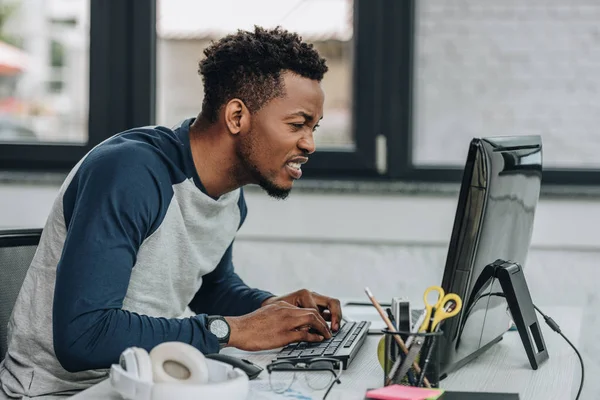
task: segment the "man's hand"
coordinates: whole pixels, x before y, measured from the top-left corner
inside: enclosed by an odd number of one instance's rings
[[[339,300],[321,295],[317,293],[303,289],[287,295],[269,298],[263,302],[262,306],[268,305],[278,301],[284,301],[295,306],[303,308],[311,308],[317,310],[325,320],[331,321],[331,329],[335,331],[339,330],[340,324],[342,317],[341,306]]]
[[[326,338],[330,338],[331,334],[326,322],[317,310],[306,308],[300,308],[283,301],[274,301],[249,314],[237,317],[225,317],[231,328],[228,346],[235,347],[239,349],[249,351],[266,350],[284,346],[290,343],[303,341],[314,342],[319,342]]]

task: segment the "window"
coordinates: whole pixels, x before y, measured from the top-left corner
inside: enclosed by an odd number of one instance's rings
[[[88,81],[89,30],[88,1],[71,2],[68,8],[60,7],[61,1],[23,0],[4,1],[0,9],[0,142],[40,143],[86,143],[88,139],[87,125],[88,105],[87,91]],[[55,23],[56,19],[73,18],[76,22],[67,26]]]
[[[592,51],[599,35],[594,22],[600,14],[600,6],[581,0],[552,5],[542,0],[510,5],[489,1],[469,0],[458,3],[435,0],[419,2],[411,0],[299,0],[294,2],[271,0],[88,0],[11,0],[0,3],[0,159],[2,169],[69,169],[95,144],[118,132],[136,126],[158,123],[170,126],[201,111],[202,83],[196,69],[204,48],[213,40],[238,29],[251,29],[254,24],[270,27],[278,25],[299,33],[318,48],[331,67],[323,82],[326,93],[325,116],[316,135],[318,150],[304,168],[305,178],[363,180],[460,181],[469,140],[475,136],[540,134],[544,142],[544,183],[586,185],[600,182],[599,142],[594,134],[600,106],[596,93],[600,82],[595,70],[600,61],[600,53]]]
[[[118,132],[139,125],[152,123],[154,103],[154,45],[155,5],[153,0],[11,0],[0,3],[0,160],[2,169],[23,170],[70,170],[84,154],[101,141]]]
[[[346,0],[310,1],[289,2],[274,0],[244,1],[238,0],[213,1],[209,0],[163,1],[158,2],[158,74],[157,78],[158,92],[157,122],[168,126],[179,120],[197,115],[201,108],[202,98],[202,88],[201,79],[197,72],[197,66],[204,50],[213,40],[234,32],[238,29],[253,29],[254,24],[266,27],[282,26],[295,31],[314,46],[327,61],[330,70],[325,76],[322,84],[327,95],[323,113],[327,116],[321,123],[314,140],[320,148],[335,147],[353,147],[354,143],[351,127],[352,77],[352,57],[353,3]]]
[[[327,61],[329,69],[322,83],[326,96],[324,108],[324,117],[315,135],[315,140],[318,150],[303,170],[310,176],[324,176],[354,170],[353,174],[369,174],[375,171],[375,137],[370,127],[376,111],[372,109],[374,90],[371,59],[371,54],[375,46],[375,25],[369,22],[369,5],[364,1],[334,0],[321,1],[305,0],[291,2],[275,0],[256,0],[251,2],[240,0],[157,0],[157,106],[156,123],[171,126],[183,119],[196,116],[201,109],[203,93],[201,77],[197,74],[198,62],[203,56],[203,50],[214,40],[240,29],[252,30],[255,24],[268,28],[278,26],[297,32],[308,42],[312,43]],[[357,11],[365,14],[364,22],[359,25],[354,16]],[[356,87],[363,87],[357,104]],[[357,29],[362,39],[359,47],[356,39]],[[362,112],[355,113],[359,106]]]
[[[460,177],[458,169],[463,167],[469,141],[472,137],[510,135],[541,135],[544,148],[544,179],[546,183],[585,184],[600,182],[600,137],[596,134],[600,111],[600,101],[597,95],[600,79],[596,71],[600,61],[600,53],[593,50],[598,39],[597,21],[600,16],[600,6],[584,1],[557,3],[538,0],[521,4],[501,2],[471,0],[458,3],[441,0],[414,1],[414,48],[413,52],[412,133],[407,143],[410,147],[406,160],[411,162],[412,176],[438,180]]]

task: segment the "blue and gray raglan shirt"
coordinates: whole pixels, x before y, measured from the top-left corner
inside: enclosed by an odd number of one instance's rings
[[[195,168],[190,148],[189,131],[191,119],[176,128],[154,127],[137,128],[116,135],[95,147],[75,166],[60,189],[44,228],[39,246],[16,302],[9,326],[8,352],[0,370],[1,387],[9,395],[32,397],[59,393],[70,394],[105,379],[110,365],[118,362],[119,355],[126,347],[135,346],[149,350],[163,341],[179,341],[189,343],[205,353],[219,352],[218,340],[205,327],[205,315],[238,316],[254,311],[273,294],[248,287],[233,270],[232,247],[236,233],[247,215],[242,188],[215,199],[207,195]]]

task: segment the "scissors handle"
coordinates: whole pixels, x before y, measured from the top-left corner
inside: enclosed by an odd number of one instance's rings
[[[431,326],[430,332],[433,332],[442,321],[449,318],[456,316],[460,311],[462,307],[462,300],[457,294],[451,293],[446,295],[445,295],[440,303],[440,306],[436,309]],[[446,305],[451,301],[455,303],[454,308],[450,311],[446,311]]]
[[[424,301],[425,306],[427,309],[435,307],[436,308],[440,306],[443,299],[445,295],[445,292],[443,288],[439,286],[430,286],[425,290],[423,299]],[[438,297],[434,304],[431,304],[428,299],[429,294],[434,291],[438,293]]]
[[[429,327],[435,314],[440,306],[445,295],[445,292],[443,288],[439,286],[429,286],[425,291],[423,297],[426,313],[425,318],[422,324],[419,329],[419,332],[426,332],[430,331]],[[430,293],[437,292],[438,297],[432,305],[428,298]]]

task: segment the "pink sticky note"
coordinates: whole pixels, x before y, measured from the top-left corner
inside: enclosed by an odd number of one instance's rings
[[[368,391],[366,394],[368,398],[384,400],[425,400],[431,398],[437,398],[443,391],[436,389],[429,389],[400,385],[391,385],[383,388]]]

